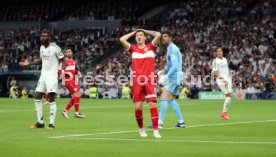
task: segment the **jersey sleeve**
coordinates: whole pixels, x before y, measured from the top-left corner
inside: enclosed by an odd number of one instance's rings
[[[170,56],[170,60],[172,64],[171,68],[169,69],[168,70],[167,76],[170,77],[177,71],[178,64],[178,60],[177,55],[178,49],[175,47],[170,47],[170,51],[169,49],[168,52],[167,51],[169,58]]]
[[[218,71],[218,67],[216,59],[215,59],[212,64],[212,71]]]
[[[135,52],[134,51],[134,47],[136,47],[132,44],[130,44],[129,47],[128,51],[131,53]]]
[[[157,47],[155,47],[152,43],[151,41],[147,46],[148,46],[149,50],[151,50],[155,53],[156,53]]]
[[[42,48],[40,46],[40,53],[39,58],[43,58],[41,57],[42,55]]]
[[[59,46],[55,46],[55,52],[58,59],[60,59],[64,58],[64,56],[63,52],[62,52],[60,47]]]

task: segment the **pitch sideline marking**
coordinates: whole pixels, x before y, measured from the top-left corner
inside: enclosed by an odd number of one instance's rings
[[[171,142],[188,143],[205,143],[222,144],[261,144],[272,145],[276,145],[276,142],[270,141],[272,142],[262,141],[221,141],[209,140],[211,141],[205,140],[174,140],[156,139],[157,140],[151,139],[134,139],[112,138],[72,138],[75,140],[96,140],[113,141],[130,141],[145,142],[143,141],[150,142]]]
[[[128,133],[137,132],[137,130],[127,130],[129,131],[124,131],[108,132],[103,132],[91,134],[75,134],[71,135],[57,136],[53,136],[47,137],[45,138],[57,139],[61,138],[76,137],[91,136],[100,135],[104,135],[117,134]],[[276,118],[275,120],[271,120],[255,121],[240,122],[226,123],[222,123],[212,124],[200,125],[188,126],[185,128],[191,128],[204,127],[221,126],[233,125],[240,124],[250,124],[259,123],[272,122],[276,122]],[[178,128],[164,128],[161,130],[167,130],[176,129]],[[146,129],[146,131],[152,130],[150,129]],[[178,129],[180,129],[179,127]]]

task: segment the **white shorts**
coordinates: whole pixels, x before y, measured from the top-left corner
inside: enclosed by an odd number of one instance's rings
[[[227,85],[223,84],[218,84],[218,86],[223,93],[225,94],[232,93],[232,83],[228,83]]]
[[[58,75],[53,73],[48,73],[50,74],[41,74],[41,75],[37,84],[36,91],[36,92],[47,93],[57,93],[58,83]]]

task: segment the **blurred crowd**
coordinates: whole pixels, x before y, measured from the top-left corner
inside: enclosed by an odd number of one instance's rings
[[[119,0],[115,1],[111,0],[91,1],[87,0],[72,0],[69,2],[65,0],[61,0],[57,1],[53,0],[43,1],[30,0],[26,1],[15,0],[6,1],[0,2],[1,6],[0,21],[49,21],[66,20],[70,21],[87,20],[110,20],[119,19],[134,20],[142,13],[138,10],[143,10],[143,8],[149,4],[153,4],[153,2],[147,1],[149,2],[140,3],[134,0]]]
[[[82,71],[88,70],[93,61],[114,47],[117,43],[117,38],[120,37],[115,34],[109,33],[111,34],[105,33],[104,29],[94,29],[69,29],[57,32],[53,32],[52,38],[62,49],[66,46],[70,46],[73,50],[76,53],[74,54],[78,68]],[[25,29],[11,30],[0,30],[0,72],[15,71],[22,69],[23,68],[18,66],[18,62],[23,59],[27,59],[33,61],[39,59],[39,50],[40,46],[39,28],[33,28],[29,30]],[[34,65],[24,69],[34,70],[38,70],[42,67]]]
[[[234,90],[242,90],[249,93],[255,93],[267,91],[275,91],[276,85],[276,52],[275,48],[276,44],[275,35],[276,21],[275,10],[273,7],[273,0],[255,1],[246,0],[242,1],[229,1],[223,0],[213,1],[199,0],[197,1],[189,0],[172,4],[164,11],[159,15],[154,18],[152,23],[157,31],[163,31],[170,30],[174,35],[174,42],[181,50],[183,62],[183,69],[187,79],[183,87],[188,87],[193,98],[198,91],[219,91],[218,87],[208,84],[209,80],[205,83],[201,82],[203,77],[211,74],[212,62],[216,55],[216,47],[222,47],[225,56],[228,60],[230,68],[236,72],[233,76],[233,86]],[[122,50],[116,55],[99,64],[95,68],[90,66],[95,59],[101,56],[118,45],[118,40],[120,36],[134,30],[139,26],[132,25],[130,26],[122,26],[111,33],[105,33],[101,30],[83,29],[73,29],[63,30],[59,32],[53,32],[53,39],[60,45],[73,45],[75,52],[75,57],[78,68],[84,73],[92,73],[92,75],[110,75],[119,76],[120,74],[129,75],[131,67],[131,57],[129,53]],[[31,60],[36,60],[39,56],[38,36],[39,28],[33,28],[30,30],[2,30],[0,33],[0,71],[4,72],[18,69],[17,62],[23,58],[27,58]],[[72,11],[65,19],[70,20],[77,20],[81,18],[93,17],[94,19],[121,18],[138,10],[135,6],[116,9],[116,4],[115,2],[105,6],[100,3],[91,3],[82,6],[82,8]],[[156,70],[162,69],[165,63],[165,47],[160,46],[156,58]],[[101,88],[103,93],[109,90],[114,89],[120,90],[124,87],[107,81]],[[82,87],[84,92],[92,87],[83,82]],[[101,13],[104,7],[110,8],[110,13]],[[122,6],[129,6],[128,2],[122,0]],[[32,69],[39,69],[38,65],[29,68]],[[162,92],[162,87],[158,86],[157,91]],[[90,13],[88,10],[94,10]]]
[[[208,79],[206,84],[203,81],[204,76],[211,75],[212,62],[216,55],[216,47],[222,47],[225,56],[228,60],[230,68],[236,73],[233,76],[233,87],[235,91],[242,90],[248,93],[257,93],[267,91],[276,91],[276,54],[275,45],[276,47],[275,32],[276,20],[275,11],[272,7],[272,1],[267,0],[259,2],[253,6],[249,6],[245,1],[225,1],[221,0],[214,3],[202,0],[203,1],[186,1],[179,4],[171,5],[162,15],[155,19],[156,30],[163,31],[170,30],[174,35],[174,42],[179,46],[182,53],[183,64],[183,68],[186,78],[185,85],[189,87],[193,97],[199,91],[218,91],[219,87],[210,85]],[[95,70],[96,74],[104,74],[106,73],[115,75],[124,74],[128,75],[130,72],[131,61],[128,52],[122,51],[115,57],[102,64],[98,65]],[[156,70],[162,69],[165,63],[165,48],[161,46],[156,57]],[[129,32],[138,28],[134,25],[133,27],[125,28],[125,32]],[[158,86],[158,91],[162,88]]]

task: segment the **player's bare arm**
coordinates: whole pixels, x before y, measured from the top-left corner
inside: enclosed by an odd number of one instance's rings
[[[214,75],[217,79],[221,79],[225,84],[226,86],[228,83],[224,78],[219,75],[218,71],[214,71]]]
[[[19,63],[20,66],[24,66],[37,65],[41,65],[42,63],[42,59],[37,60],[33,62],[31,62],[25,59],[24,59],[20,62]]]
[[[62,70],[61,74],[59,78],[60,81],[64,76],[64,71],[66,68],[66,63],[65,58],[61,58],[59,61],[59,64]]]
[[[149,30],[139,29],[137,30],[142,30],[147,34],[153,36],[154,38],[152,41],[152,43],[156,48],[160,42],[161,34],[160,32]]]
[[[120,38],[120,42],[123,46],[125,50],[128,50],[130,48],[130,44],[127,40],[133,36],[134,34],[135,36],[136,31],[134,31],[125,35]]]

